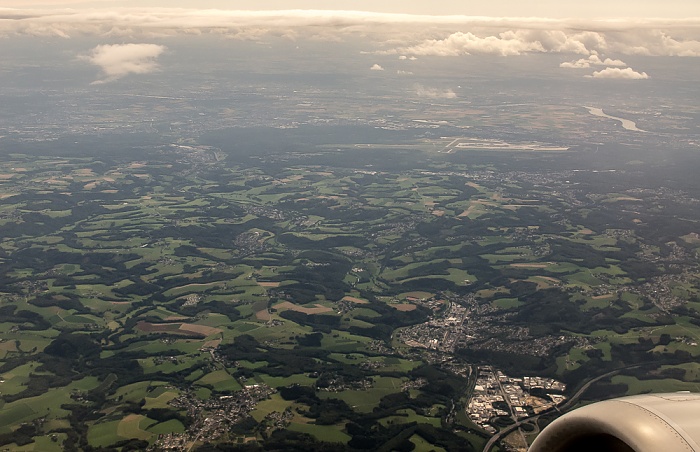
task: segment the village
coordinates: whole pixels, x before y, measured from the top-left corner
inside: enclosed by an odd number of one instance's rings
[[[169,403],[174,407],[186,410],[188,416],[195,420],[185,433],[174,433],[160,436],[155,443],[156,450],[187,451],[200,439],[212,440],[220,437],[228,432],[231,426],[237,423],[250,413],[259,402],[270,397],[276,390],[264,384],[247,385],[241,390],[236,392],[231,395],[221,396],[217,399],[202,400],[191,392],[186,392]]]

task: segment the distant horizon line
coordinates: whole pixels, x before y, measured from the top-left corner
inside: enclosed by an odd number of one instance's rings
[[[278,15],[307,15],[344,16],[412,19],[407,22],[438,22],[445,23],[471,21],[516,21],[565,22],[587,22],[620,23],[632,22],[655,23],[664,22],[678,24],[689,24],[700,25],[700,15],[695,16],[677,17],[649,16],[610,16],[588,17],[532,15],[438,14],[386,12],[357,9],[316,8],[290,8],[278,9],[244,8],[201,7],[163,6],[145,6],[93,7],[79,8],[64,6],[18,7],[4,6],[0,5],[0,13],[22,13],[33,12],[51,15],[65,13],[71,14],[93,12],[118,11],[182,11],[217,12],[230,14],[237,13],[248,16],[255,15],[265,16]],[[12,20],[12,18],[2,17],[0,20]]]

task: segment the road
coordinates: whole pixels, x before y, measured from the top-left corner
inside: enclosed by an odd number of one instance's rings
[[[497,375],[495,370],[492,365],[490,368],[492,373],[496,376],[496,380],[498,384],[501,394],[506,402],[511,413],[511,418],[515,423],[519,425],[512,405],[510,399],[508,395],[504,389],[499,377]],[[527,442],[521,430],[519,430],[523,443],[527,445]]]

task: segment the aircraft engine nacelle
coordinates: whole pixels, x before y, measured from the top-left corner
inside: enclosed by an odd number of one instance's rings
[[[609,400],[582,407],[566,414],[556,420],[546,427],[530,447],[529,452],[576,452],[580,451],[613,452],[700,452],[700,394],[680,393],[642,395]]]

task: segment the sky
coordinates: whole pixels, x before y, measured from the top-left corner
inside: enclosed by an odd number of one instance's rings
[[[502,58],[538,54],[560,54],[563,60],[555,69],[586,77],[602,79],[646,80],[653,76],[642,68],[630,67],[627,62],[633,57],[700,58],[700,1],[692,0],[556,0],[506,0],[442,1],[438,2],[385,0],[324,1],[318,0],[188,0],[0,0],[0,44],[22,36],[67,40],[87,36],[100,42],[91,49],[76,50],[74,60],[97,67],[102,75],[94,83],[107,83],[128,76],[148,74],[159,70],[159,58],[173,49],[167,40],[176,37],[213,36],[231,41],[270,42],[276,39],[291,42],[362,42],[367,54],[377,55],[377,62],[367,68],[378,73],[383,70],[382,59],[399,58],[408,60],[425,57],[463,58],[477,54]]]
[[[577,18],[585,19],[630,17],[635,18],[677,18],[700,17],[700,2],[693,0],[585,0],[529,0],[445,0],[437,2],[428,2],[421,0],[284,0],[90,0],[0,0],[0,7],[23,8],[65,7],[79,8],[148,7],[170,7],[204,9],[208,8],[254,10],[312,9],[335,10],[348,10],[429,15],[467,15],[471,16]]]

